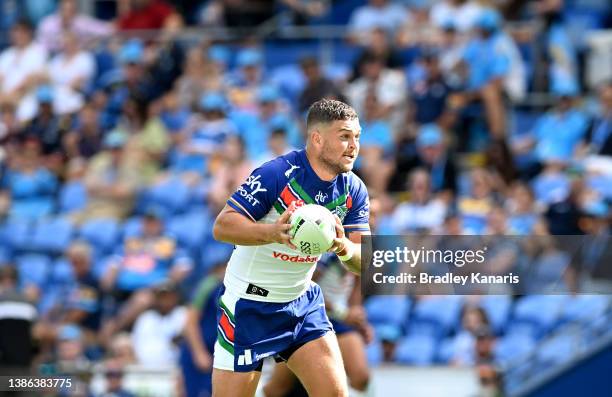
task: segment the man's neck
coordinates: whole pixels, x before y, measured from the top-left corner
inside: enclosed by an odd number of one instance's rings
[[[331,181],[338,175],[328,170],[324,165],[323,165],[316,161],[313,155],[306,148],[306,156],[309,163],[314,171],[320,179],[326,181]]]

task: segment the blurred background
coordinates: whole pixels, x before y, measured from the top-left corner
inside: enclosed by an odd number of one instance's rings
[[[212,240],[211,224],[229,196],[256,165],[304,145],[304,116],[309,104],[323,97],[343,99],[357,109],[363,130],[360,157],[355,167],[373,198],[372,228],[377,234],[591,235],[596,242],[575,259],[557,255],[554,247],[538,247],[529,264],[561,274],[569,268],[608,258],[612,178],[612,7],[608,0],[125,0],[0,0],[0,373],[78,373],[82,395],[185,396],[185,385],[210,368],[210,357],[189,352],[187,327],[200,327],[215,342],[214,297],[232,247]],[[612,314],[609,295],[582,295],[575,279],[565,296],[382,296],[365,299],[365,311],[374,331],[367,352],[379,396],[572,395],[610,390],[609,365],[612,360]]]

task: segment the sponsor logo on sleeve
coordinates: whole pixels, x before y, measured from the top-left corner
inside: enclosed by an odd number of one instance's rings
[[[261,179],[261,175],[252,175],[247,178],[244,184],[238,187],[237,192],[244,198],[253,206],[259,205],[260,201],[254,196],[258,193],[268,192],[266,188],[262,187]]]

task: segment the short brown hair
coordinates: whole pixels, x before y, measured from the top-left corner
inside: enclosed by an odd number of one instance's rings
[[[312,125],[319,123],[328,123],[339,120],[352,120],[358,118],[356,111],[352,107],[345,103],[337,100],[327,99],[321,99],[311,105],[308,111],[306,125],[308,131]]]

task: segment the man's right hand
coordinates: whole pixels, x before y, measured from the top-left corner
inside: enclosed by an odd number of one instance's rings
[[[274,224],[269,225],[268,241],[275,242],[286,245],[293,249],[297,249],[297,247],[290,241],[292,237],[289,232],[291,227],[290,221],[290,217],[292,213],[296,210],[298,206],[297,202],[293,202],[281,215]]]

